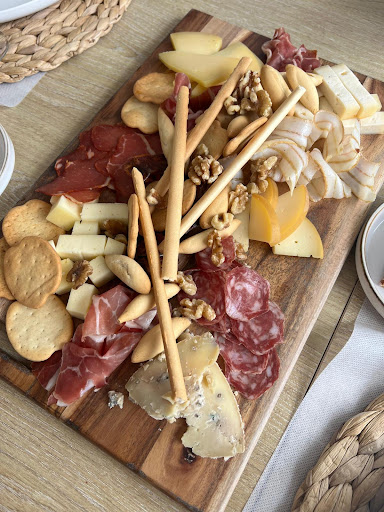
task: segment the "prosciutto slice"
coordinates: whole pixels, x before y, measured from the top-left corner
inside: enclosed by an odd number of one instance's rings
[[[43,388],[49,391],[54,388],[59,374],[59,370],[61,365],[62,351],[61,350],[55,352],[50,356],[48,360],[40,362],[33,362],[31,365],[33,375],[35,376]]]

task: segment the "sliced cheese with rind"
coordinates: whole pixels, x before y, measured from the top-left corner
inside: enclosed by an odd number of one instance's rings
[[[170,34],[170,39],[175,50],[199,54],[209,55],[218,52],[222,46],[222,38],[217,35],[199,32],[190,32],[176,32]]]
[[[224,49],[217,53],[217,55],[228,57],[231,57],[239,59],[243,57],[251,57],[252,61],[248,69],[259,73],[264,63],[242,42],[238,41],[238,42],[233,43],[228,46]]]
[[[321,75],[323,77],[323,81],[319,88],[331,106],[334,112],[338,114],[341,119],[354,118],[360,109],[360,106],[352,95],[344,85],[334,70],[330,66],[326,65],[315,69],[314,73]]]
[[[298,228],[288,237],[284,240],[273,246],[272,250],[274,254],[280,255],[302,257],[310,257],[322,259],[323,257],[323,245],[319,234],[315,226],[310,222],[308,218],[305,218]]]

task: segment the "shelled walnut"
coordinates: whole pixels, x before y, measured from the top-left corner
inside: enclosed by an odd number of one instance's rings
[[[211,321],[216,318],[216,314],[213,308],[203,300],[199,299],[191,299],[185,298],[180,301],[180,305],[181,307],[177,309],[181,314],[183,316],[187,318],[196,320],[202,318]]]
[[[238,214],[244,211],[249,200],[248,195],[247,187],[241,183],[237,184],[235,189],[230,192],[229,197],[229,211],[234,215]]]
[[[214,229],[219,231],[228,227],[232,223],[234,216],[232,213],[223,213],[214,215],[211,221],[211,225]]]
[[[192,275],[187,275],[180,271],[177,273],[177,277],[175,282],[179,285],[180,289],[189,295],[195,295],[197,291],[197,287],[193,279]]]
[[[207,244],[210,249],[211,247],[211,259],[212,263],[216,266],[220,266],[225,261],[225,257],[223,251],[223,247],[221,242],[221,238],[217,230],[213,230],[208,236]]]
[[[108,237],[113,238],[117,235],[125,232],[126,230],[126,225],[122,222],[118,220],[109,219],[102,222],[100,227],[105,233]]]
[[[197,155],[192,161],[188,172],[188,176],[195,185],[199,185],[203,182],[210,184],[214,182],[223,171],[223,166],[209,154],[208,149],[204,144],[200,144],[197,150]]]
[[[259,116],[264,117],[270,117],[272,114],[272,102],[268,92],[264,90],[258,90],[257,93],[258,102],[258,106],[257,111]]]
[[[247,255],[242,244],[238,242],[235,242],[235,250],[236,260],[240,261],[244,261],[247,259]]]
[[[250,111],[257,111],[259,102],[257,94],[258,91],[263,90],[258,73],[249,70],[241,77],[234,92],[224,101],[224,105],[229,115],[239,114],[241,115]]]
[[[91,275],[93,271],[92,267],[88,261],[84,260],[80,260],[75,262],[72,268],[68,273],[66,279],[70,283],[74,283],[73,289],[76,290],[87,281],[87,278]]]
[[[257,193],[262,193],[266,191],[268,187],[268,183],[267,178],[278,162],[278,156],[272,156],[266,159],[259,159],[252,161],[250,166],[251,174],[250,180],[248,186],[248,192],[252,194]]]

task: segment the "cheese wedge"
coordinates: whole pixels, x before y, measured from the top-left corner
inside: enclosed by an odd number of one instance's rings
[[[305,218],[298,228],[289,236],[285,239],[277,244],[272,249],[274,254],[287,256],[310,257],[322,259],[323,257],[323,245],[319,234],[314,225],[310,222],[308,218]]]
[[[293,190],[293,193],[287,192],[278,197],[278,200],[276,208],[276,215],[279,223],[280,231],[280,236],[279,241],[286,239],[290,235],[298,228],[306,216],[309,208],[309,197],[307,189],[304,185],[300,185]],[[275,245],[277,243],[271,243],[271,245]]]
[[[238,42],[233,43],[228,46],[224,49],[217,53],[218,56],[222,56],[235,58],[240,59],[243,57],[250,57],[252,60],[252,62],[248,69],[259,73],[264,63],[242,42],[238,41]]]
[[[52,206],[50,211],[47,216],[47,220],[60,227],[68,231],[73,227],[75,222],[80,220],[80,215],[82,208],[81,206],[71,201],[62,195]]]
[[[322,66],[314,70],[314,73],[321,75],[323,77],[323,81],[319,88],[331,106],[334,112],[338,114],[341,119],[348,119],[356,116],[360,109],[360,106],[350,92],[346,88],[334,70],[329,66]]]
[[[95,294],[97,294],[97,288],[93,285],[85,283],[76,290],[72,289],[70,294],[66,308],[72,317],[84,320],[87,313],[92,303],[92,299]]]
[[[359,110],[356,115],[359,119],[369,117],[379,110],[376,100],[372,96],[365,88],[351,70],[344,64],[340,64],[332,67],[332,69],[337,75],[343,84],[356,100],[359,105]]]
[[[105,262],[104,256],[100,255],[95,258],[90,262],[93,272],[89,277],[92,282],[96,287],[100,287],[112,280],[115,276],[108,267]]]
[[[271,245],[276,244],[280,239],[280,230],[278,218],[272,205],[264,198],[257,194],[253,194],[251,200],[249,231],[249,238],[253,240],[269,243]]]
[[[377,112],[368,118],[360,119],[361,135],[367,135],[384,134],[384,112]],[[345,134],[351,134],[354,128],[354,119],[343,120]]]
[[[218,52],[222,46],[222,38],[217,35],[199,32],[178,32],[169,34],[174,49],[178,51],[191,52],[189,53],[208,55]]]

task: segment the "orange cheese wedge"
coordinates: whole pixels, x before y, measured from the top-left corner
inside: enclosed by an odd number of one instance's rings
[[[278,199],[278,187],[276,183],[273,179],[269,177],[267,178],[268,186],[266,190],[266,191],[260,194],[259,195],[263,197],[271,204],[273,208],[276,208]]]
[[[249,234],[249,238],[255,240],[269,243],[270,245],[274,245],[280,241],[280,231],[278,218],[272,204],[263,197],[257,194],[253,194],[251,200]]]
[[[276,213],[280,229],[280,237],[279,242],[291,235],[300,225],[306,216],[309,208],[309,197],[307,189],[305,185],[300,185],[291,192],[288,192],[279,196],[276,208]]]

